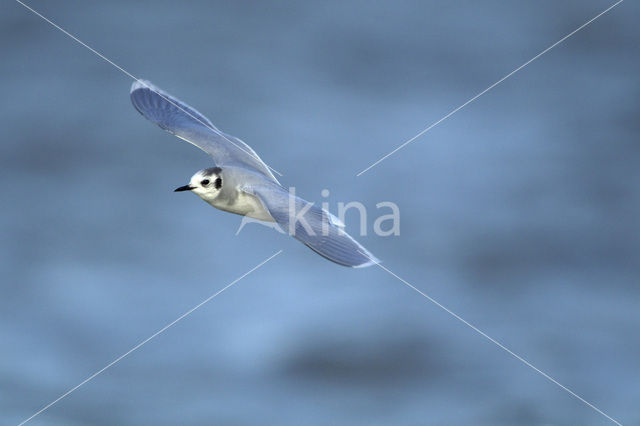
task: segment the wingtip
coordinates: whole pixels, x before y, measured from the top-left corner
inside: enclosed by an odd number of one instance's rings
[[[366,255],[369,260],[366,262],[359,265],[354,265],[353,268],[364,268],[382,263],[382,261],[378,259],[374,256],[368,253],[367,255]]]
[[[130,90],[130,93],[132,93],[136,90],[140,89],[141,88],[148,88],[152,90],[153,86],[148,80],[138,79],[132,83]]]

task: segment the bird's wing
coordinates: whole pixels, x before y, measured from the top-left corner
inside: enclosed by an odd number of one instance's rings
[[[338,264],[351,267],[364,267],[379,263],[378,259],[343,230],[344,226],[337,218],[328,212],[290,193],[279,185],[266,183],[262,185],[245,186],[242,190],[257,197],[275,220],[284,230],[322,256]]]
[[[214,126],[211,121],[193,108],[158,88],[148,81],[142,80],[137,80],[131,85],[130,97],[135,108],[146,118],[168,132],[198,147],[213,157],[215,163],[220,166],[229,165],[247,167],[265,176],[269,179],[277,183],[276,179],[267,166],[259,157],[254,150],[240,139],[224,133]]]

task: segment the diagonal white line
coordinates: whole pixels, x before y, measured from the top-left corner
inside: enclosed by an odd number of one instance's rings
[[[26,4],[20,0],[14,0],[33,13],[47,22],[81,45],[86,48],[99,57],[104,60],[129,77],[138,82],[147,88],[153,91],[154,90],[144,82],[120,66],[64,29]],[[257,160],[260,163],[264,163],[263,162],[257,155],[246,150],[228,138],[217,129],[204,122],[169,99],[160,93],[154,91],[159,96],[186,114],[217,134],[225,140],[235,146],[242,151]],[[263,164],[268,168],[280,176],[284,176],[282,174],[265,163]]]
[[[624,1],[620,0],[615,3],[570,33],[551,45],[523,64],[465,102],[411,138],[358,173],[356,176],[360,176],[392,155],[414,141],[421,136],[477,99],[531,63],[587,26],[599,18]]]
[[[284,250],[280,250],[269,257],[245,273],[198,304],[184,313],[173,321],[163,327],[102,368],[94,373],[78,384],[60,396],[20,423],[19,426],[23,425],[54,405],[88,382],[132,353],[177,323],[226,290],[280,254]]]
[[[543,371],[536,367],[528,361],[499,342],[443,305],[433,298],[428,295],[387,268],[376,262],[376,265],[394,277],[419,294],[461,322],[515,358],[541,375],[548,380],[562,389],[588,406],[617,425],[622,426],[619,422],[571,390]],[[361,252],[360,253],[366,256],[367,255]]]

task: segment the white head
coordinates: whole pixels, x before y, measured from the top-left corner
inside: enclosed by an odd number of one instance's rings
[[[189,191],[193,192],[205,201],[210,202],[216,198],[221,192],[223,182],[221,174],[222,170],[218,167],[211,167],[213,168],[204,169],[199,171],[192,176],[189,184],[175,189],[174,192]]]

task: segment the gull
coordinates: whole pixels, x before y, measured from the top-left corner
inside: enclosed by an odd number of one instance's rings
[[[168,132],[198,147],[213,158],[215,166],[200,170],[193,175],[188,184],[177,188],[175,192],[190,191],[212,206],[220,210],[267,222],[275,222],[289,234],[326,259],[341,265],[351,267],[365,267],[379,263],[377,258],[345,232],[343,223],[329,212],[295,195],[295,187],[288,190],[280,184],[269,168],[260,158],[251,147],[238,138],[222,132],[210,120],[193,108],[145,80],[137,80],[131,85],[130,98],[135,108],[147,119]]]

